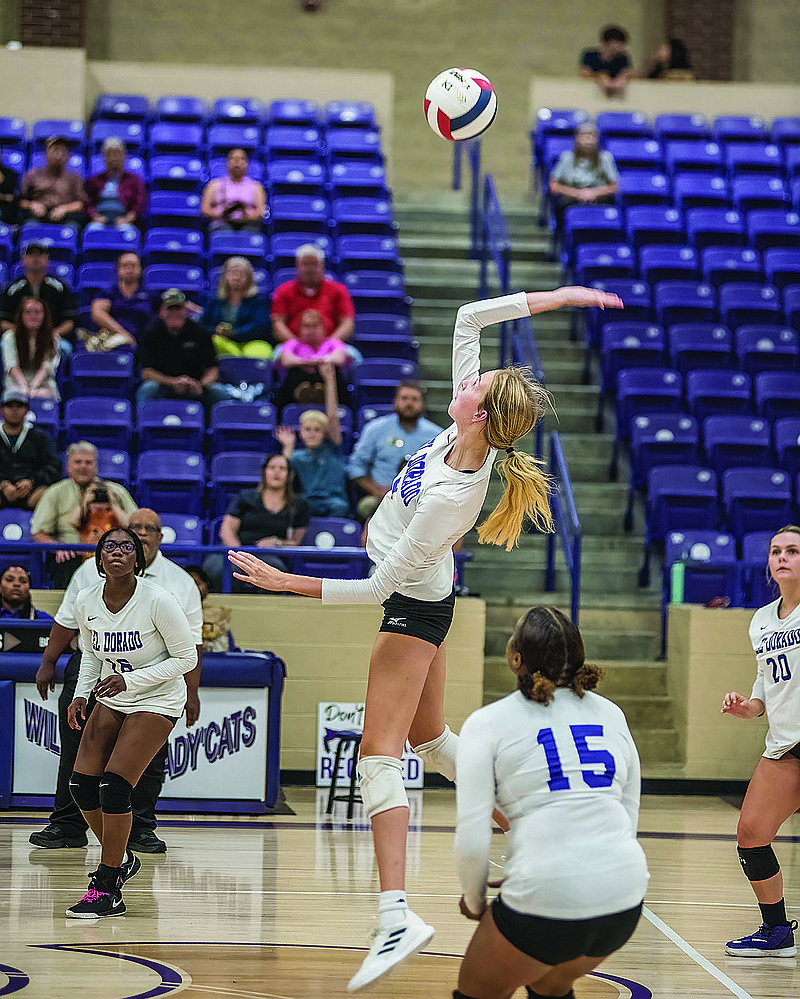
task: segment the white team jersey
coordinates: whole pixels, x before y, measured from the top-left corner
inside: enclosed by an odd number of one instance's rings
[[[764,756],[773,759],[779,758],[800,741],[800,606],[784,619],[778,617],[779,599],[758,609],[751,619],[749,630],[750,639],[757,659],[757,676],[750,696],[764,701],[769,722]]]
[[[198,588],[192,577],[178,565],[167,558],[159,550],[152,563],[146,568],[142,578],[155,583],[174,595],[187,617],[196,645],[202,645],[202,606]],[[64,594],[61,604],[55,616],[55,621],[63,627],[72,630],[78,629],[76,614],[76,599],[79,592],[86,587],[96,584],[101,578],[97,570],[94,557],[85,561],[73,575]]]
[[[474,526],[480,514],[497,452],[491,448],[483,466],[475,472],[457,471],[445,463],[457,435],[457,428],[454,424],[415,452],[397,476],[369,524],[367,552],[377,567],[370,579],[356,580],[324,579],[322,585],[322,600],[326,603],[382,603],[394,592],[432,603],[446,598],[452,592],[454,570],[452,545]],[[480,330],[486,326],[530,315],[525,294],[517,294],[462,306],[458,311],[454,330],[453,353],[453,380],[455,389],[465,380],[478,377],[480,372]]]
[[[198,664],[195,642],[185,614],[172,594],[148,580],[137,578],[134,594],[120,611],[112,613],[103,601],[104,579],[79,591],[75,611],[83,645],[80,670],[74,696],[87,699],[98,680],[117,672],[125,678],[127,689],[112,697],[100,698],[101,703],[121,712],[149,711],[177,717],[181,715],[186,703],[187,689],[183,676]]]
[[[496,806],[510,822],[510,847],[501,894],[504,902],[518,912],[559,919],[583,919],[623,911],[639,904],[644,896],[648,877],[645,854],[636,840],[641,780],[638,754],[621,708],[593,692],[580,698],[568,689],[558,689],[548,706],[528,700],[518,691],[473,713],[462,726],[457,765],[457,824],[455,854],[465,900],[473,913],[484,907],[492,830],[492,811]]]

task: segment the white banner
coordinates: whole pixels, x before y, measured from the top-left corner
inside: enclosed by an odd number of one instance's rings
[[[244,800],[263,800],[265,792],[267,731],[267,688],[200,688],[201,714],[195,725],[187,729],[184,716],[179,720],[170,736],[167,765],[167,777],[161,798],[178,798]]]
[[[316,786],[321,787],[330,787],[337,745],[341,736],[349,734],[362,734],[363,727],[364,703],[320,702],[318,706],[318,720]],[[424,780],[423,761],[406,746],[402,759],[404,787],[409,788],[422,788]],[[337,779],[337,793],[347,788],[353,759],[352,746],[341,757]]]
[[[27,795],[54,795],[60,756],[60,740],[58,728],[58,704],[57,695],[49,691],[48,701],[42,701],[35,684],[15,683],[14,760],[12,793]]]

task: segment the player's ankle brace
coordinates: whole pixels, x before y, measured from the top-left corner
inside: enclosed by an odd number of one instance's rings
[[[357,768],[360,785],[360,792],[365,809],[369,818],[384,811],[399,807],[408,807],[408,800],[403,783],[401,761],[395,757],[379,756],[368,756],[360,759]]]
[[[752,882],[764,881],[779,873],[780,867],[778,860],[771,845],[749,848],[737,847],[740,862],[746,877]]]
[[[459,736],[452,732],[449,726],[445,725],[444,731],[435,739],[412,748],[414,752],[422,758],[425,765],[437,771],[448,780],[455,782],[456,778],[456,763],[459,740]]]
[[[100,802],[99,788],[101,777],[92,775],[88,775],[73,771],[69,781],[69,786],[72,797],[78,807],[84,812],[97,810],[101,807]]]
[[[131,800],[132,786],[126,779],[115,773],[106,770],[100,781],[100,805],[105,814],[125,814],[132,812]]]

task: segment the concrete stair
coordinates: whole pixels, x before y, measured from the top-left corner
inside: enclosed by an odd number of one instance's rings
[[[533,317],[537,346],[558,416],[548,415],[544,429],[560,431],[583,531],[581,626],[589,659],[605,669],[601,692],[618,702],[626,712],[644,763],[654,771],[679,764],[671,701],[667,695],[666,666],[655,661],[659,648],[660,594],[655,572],[650,589],[639,589],[636,576],[643,548],[643,527],[640,510],[635,512],[633,533],[625,534],[622,521],[627,497],[627,468],[621,462],[618,482],[609,482],[608,471],[613,443],[613,419],[607,416],[604,434],[593,429],[598,400],[597,384],[583,385],[584,348],[570,338],[570,314],[562,311]],[[413,326],[419,344],[422,375],[428,386],[429,417],[446,426],[446,410],[451,398],[450,363],[453,322],[458,306],[475,297],[479,278],[478,263],[470,259],[469,226],[466,199],[453,195],[429,204],[422,199],[396,205],[408,293],[414,298]],[[537,534],[524,535],[513,555],[494,547],[479,545],[474,530],[465,539],[465,546],[474,555],[466,570],[466,586],[487,601],[485,695],[487,702],[514,690],[514,680],[503,658],[507,640],[518,618],[536,602],[556,606],[569,613],[569,576],[557,546],[556,592],[543,593],[547,539]],[[512,284],[532,291],[556,287],[561,277],[558,265],[547,260],[548,236],[536,227],[534,205],[503,203],[513,247]],[[483,368],[496,364],[499,331],[490,328],[482,339]],[[500,494],[501,485],[495,476],[487,495],[485,513],[492,509]],[[532,438],[522,445],[532,448]]]

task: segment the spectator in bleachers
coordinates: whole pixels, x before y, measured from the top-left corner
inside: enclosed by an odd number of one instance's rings
[[[266,298],[259,293],[255,282],[252,264],[245,257],[233,256],[226,260],[215,297],[209,299],[199,323],[212,337],[217,356],[241,356],[268,359],[272,354],[269,316]]]
[[[672,38],[660,46],[646,64],[643,74],[643,78],[663,80],[681,80],[694,79],[690,57],[685,44],[680,39]]]
[[[355,312],[349,292],[343,284],[325,277],[325,256],[322,250],[313,244],[304,244],[296,249],[296,279],[280,284],[273,294],[272,305],[273,335],[277,341],[288,341],[299,335],[301,318],[305,310],[316,309],[322,316],[327,335],[346,342],[353,333]]]
[[[280,345],[276,357],[276,362],[286,374],[275,394],[275,403],[279,410],[289,403],[311,403],[322,404],[325,400],[325,389],[320,366],[329,363],[334,366],[334,374],[339,401],[346,406],[352,406],[352,396],[342,371],[351,361],[344,343],[334,336],[327,335],[323,317],[317,309],[307,308],[300,319],[298,336]]]
[[[359,504],[359,516],[365,521],[390,488],[399,468],[414,452],[441,432],[443,429],[423,416],[426,390],[423,384],[415,380],[403,380],[398,385],[394,399],[394,412],[371,420],[364,427],[350,457],[348,470],[350,478],[369,495]]]
[[[619,187],[619,176],[612,153],[599,149],[597,127],[586,121],[577,128],[573,149],[562,153],[550,177],[549,187],[554,199],[558,231],[562,231],[564,212],[568,206],[579,204],[613,203]]]
[[[45,612],[35,608],[32,603],[30,593],[30,576],[27,569],[19,565],[11,564],[4,568],[0,577],[0,618],[6,619],[11,618],[21,620],[45,620],[52,621],[52,616]]]
[[[96,545],[102,535],[115,528],[127,526],[130,517],[120,505],[113,493],[109,493],[104,483],[94,483],[84,494],[72,517],[72,523],[78,532],[81,543]],[[92,552],[84,552],[81,557],[84,561],[94,557]]]
[[[609,25],[601,30],[600,36],[601,48],[584,50],[581,57],[580,73],[581,77],[594,80],[600,89],[608,96],[624,93],[629,81],[631,64],[627,49],[629,38],[627,32],[619,25]]]
[[[140,226],[147,206],[147,191],[142,179],[125,168],[126,147],[120,138],[109,137],[103,142],[102,152],[105,163],[105,170],[88,178],[84,186],[87,202],[87,209],[90,220],[89,228],[112,227],[120,228]]]
[[[232,610],[228,607],[217,605],[209,606],[206,602],[212,586],[212,581],[202,567],[197,565],[186,566],[185,570],[193,579],[200,594],[203,614],[203,652],[236,652],[240,651],[236,644],[230,628]]]
[[[142,334],[158,309],[160,302],[157,296],[145,289],[142,284],[142,268],[140,259],[137,254],[131,252],[121,254],[117,261],[117,282],[106,294],[94,299],[91,304],[91,318],[100,329],[99,334],[88,334],[86,338],[88,348],[92,337],[99,338],[103,343],[95,345],[94,349],[107,350],[123,346],[134,351]]]
[[[227,175],[210,180],[204,190],[200,212],[209,220],[209,230],[231,229],[260,232],[266,205],[266,195],[263,186],[248,175],[249,159],[243,149],[233,148],[226,157]]]
[[[67,448],[67,477],[48,487],[37,505],[31,524],[32,539],[38,544],[61,542],[72,544],[80,543],[80,536],[73,522],[74,513],[88,491],[101,483],[110,495],[114,496],[115,504],[127,514],[133,513],[137,508],[136,503],[125,488],[118,484],[98,478],[97,447],[86,440],[73,443]],[[48,566],[54,588],[64,588],[81,562],[78,552],[62,550],[48,556]]]
[[[61,461],[56,451],[53,439],[50,433],[27,422],[30,409],[27,393],[11,389],[4,392],[2,398],[2,424],[0,428],[0,508],[17,508],[33,510],[41,498],[46,488],[58,480],[61,472]]]
[[[14,320],[14,328],[4,332],[0,340],[5,377],[5,390],[15,389],[26,394],[30,397],[59,399],[60,395],[56,379],[56,371],[61,358],[59,339],[54,333],[49,311],[47,304],[37,298],[27,297],[22,299]]]
[[[143,381],[137,392],[137,403],[142,404],[151,400],[165,398],[202,401],[206,408],[229,397],[227,390],[217,383],[218,371],[217,361],[211,336],[190,319],[185,296],[179,289],[171,288],[162,293],[159,316],[145,332],[140,343],[139,356]]]
[[[23,299],[29,297],[40,299],[47,305],[53,324],[53,332],[63,342],[70,337],[74,329],[76,316],[74,295],[65,283],[47,273],[50,261],[48,248],[40,243],[31,242],[23,247],[21,258],[24,276],[10,283],[0,297],[0,329],[6,331],[13,328],[15,316]]]
[[[18,173],[4,164],[0,154],[0,222],[9,225],[17,224],[20,180]]]
[[[294,492],[289,462],[283,454],[273,454],[266,458],[262,467],[262,479],[259,487],[241,491],[230,504],[221,524],[219,533],[221,542],[230,549],[248,546],[267,548],[301,545],[310,519],[309,507],[305,499]],[[203,567],[211,579],[216,590],[221,589],[223,572],[223,555],[210,555],[204,561]],[[286,572],[286,563],[275,554],[258,555],[266,563]],[[233,592],[256,592],[234,578]]]
[[[69,142],[65,137],[57,136],[46,140],[46,163],[45,167],[29,169],[23,176],[19,206],[19,220],[21,224],[30,221],[58,224],[67,224],[79,227],[85,222],[85,195],[81,178],[75,173],[66,169],[70,154]]]
[[[319,364],[319,370],[324,383],[326,412],[307,410],[301,414],[299,434],[304,446],[303,450],[295,451],[296,435],[291,427],[279,427],[275,434],[283,449],[283,455],[290,461],[292,469],[298,477],[312,516],[319,517],[348,517],[350,512],[344,461],[341,448],[342,436],[339,415],[339,401],[336,386],[336,372],[330,361]]]

